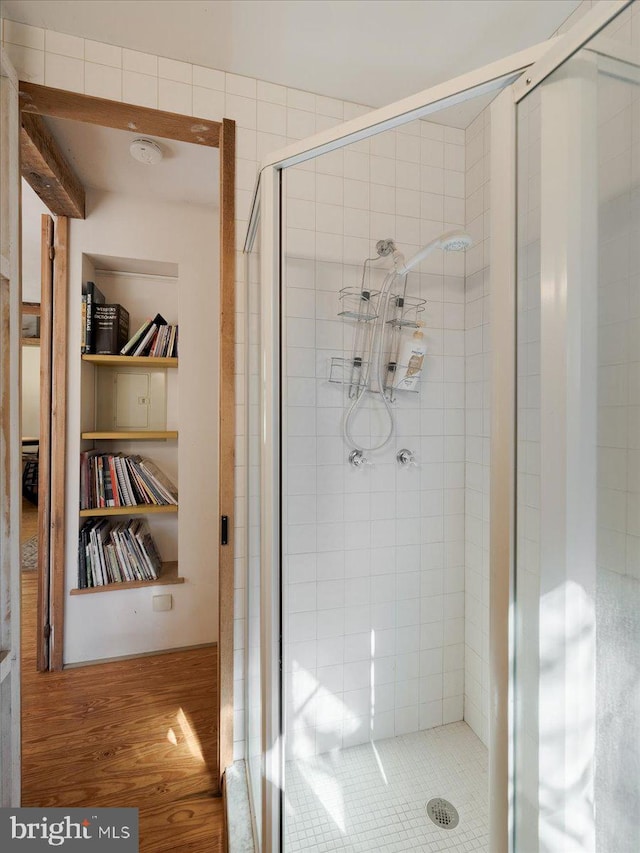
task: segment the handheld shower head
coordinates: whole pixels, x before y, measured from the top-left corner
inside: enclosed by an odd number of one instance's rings
[[[452,231],[445,234],[440,238],[441,248],[445,251],[466,251],[466,249],[472,246],[473,242],[471,237],[465,232]]]
[[[422,249],[406,262],[400,252],[394,252],[394,261],[396,264],[396,275],[404,275],[428,256],[434,249],[441,249],[444,251],[464,251],[470,247],[473,243],[472,239],[466,232],[460,231],[451,231],[441,235]]]

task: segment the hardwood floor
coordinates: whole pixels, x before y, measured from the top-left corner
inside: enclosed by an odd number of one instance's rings
[[[217,685],[215,648],[192,650],[64,670],[60,673],[37,673],[35,667],[35,628],[36,572],[22,572],[22,721],[23,805],[46,807],[96,806],[127,806],[140,808],[140,853],[216,853],[223,850],[222,799],[215,795],[217,783]]]

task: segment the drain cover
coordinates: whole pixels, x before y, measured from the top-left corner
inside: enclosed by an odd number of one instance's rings
[[[427,813],[432,822],[438,826],[445,829],[452,829],[458,825],[459,821],[459,816],[457,811],[453,805],[445,799],[439,798],[433,798],[427,804]]]

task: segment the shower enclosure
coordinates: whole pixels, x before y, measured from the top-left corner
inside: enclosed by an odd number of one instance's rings
[[[616,762],[624,762],[630,779],[640,758],[624,732],[638,727],[638,483],[637,269],[638,83],[637,11],[624,2],[594,8],[568,35],[373,113],[353,107],[315,125],[321,132],[278,153],[262,169],[246,243],[245,360],[246,388],[246,561],[237,585],[246,589],[244,681],[245,753],[257,842],[261,851],[341,850],[630,851],[638,848],[636,792],[614,779]]]

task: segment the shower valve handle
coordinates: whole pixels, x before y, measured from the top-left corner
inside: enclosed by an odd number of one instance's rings
[[[348,459],[349,463],[354,467],[358,468],[367,465],[373,465],[366,457],[362,450],[355,449],[350,452]]]
[[[409,467],[413,465],[417,467],[417,460],[415,454],[411,450],[407,449],[400,449],[396,455],[396,459],[398,463],[401,467]]]

